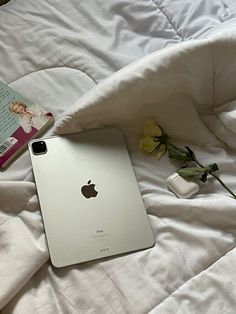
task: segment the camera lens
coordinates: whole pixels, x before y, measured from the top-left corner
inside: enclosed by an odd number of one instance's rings
[[[46,143],[43,141],[36,141],[38,142],[33,142],[32,144],[32,148],[33,154],[37,155],[44,154],[48,151],[47,150]]]

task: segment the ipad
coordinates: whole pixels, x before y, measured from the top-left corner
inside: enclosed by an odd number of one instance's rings
[[[51,262],[56,267],[62,267],[101,258],[152,247],[154,243],[154,237],[138,186],[123,136],[119,130],[114,128],[89,131],[80,133],[33,140],[29,144],[29,150],[39,199]]]

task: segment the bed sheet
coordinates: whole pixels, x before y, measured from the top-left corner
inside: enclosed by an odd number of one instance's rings
[[[113,0],[105,1],[101,0],[83,1],[68,0],[64,2],[40,0],[36,1],[12,0],[6,4],[0,7],[0,58],[1,62],[0,73],[0,80],[9,84],[27,97],[40,104],[53,112],[56,116],[60,116],[73,102],[98,83],[118,70],[138,59],[153,52],[186,40],[208,37],[225,29],[236,29],[236,6],[234,0],[218,0],[211,2],[204,0],[190,1],[174,0],[140,0],[136,1],[126,0],[117,1]],[[27,153],[22,155],[6,172],[0,172],[0,180],[24,180],[30,172],[30,165]]]
[[[153,115],[164,128],[177,146],[189,145],[197,154],[198,158],[208,164],[217,161],[221,170],[221,177],[235,191],[235,155],[236,145],[234,141],[236,130],[229,128],[230,122],[235,121],[236,94],[234,80],[226,79],[236,77],[234,58],[236,50],[236,38],[234,32],[212,39],[186,43],[154,53],[119,71],[92,89],[71,106],[57,122],[54,132],[60,134],[107,126],[118,126],[124,134],[135,172],[156,240],[155,247],[147,250],[60,269],[53,268],[48,261],[48,255],[33,181],[9,181],[0,183],[1,206],[4,210],[1,214],[1,249],[0,253],[1,281],[1,302],[9,301],[3,309],[3,313],[102,313],[234,313],[236,288],[234,271],[235,259],[235,223],[236,219],[235,202],[217,183],[211,180],[208,184],[202,184],[198,195],[186,200],[178,199],[166,188],[165,178],[175,171],[177,165],[170,162],[166,156],[158,161],[142,154],[138,149],[137,145],[145,117]]]
[[[55,113],[57,122],[63,118],[67,109],[88,91],[118,70],[152,52],[180,44],[184,41],[190,41],[203,38],[213,38],[214,34],[236,29],[236,6],[234,0],[198,1],[169,0],[157,1],[86,1],[36,1],[11,0],[8,4],[0,7],[0,79]],[[6,171],[0,171],[1,237],[2,241],[1,248],[2,253],[0,279],[5,284],[0,286],[0,308],[4,307],[1,313],[56,313],[145,313],[155,307],[149,300],[163,301],[168,296],[168,302],[163,302],[156,309],[157,313],[167,313],[178,307],[186,294],[186,303],[191,302],[192,295],[187,296],[187,289],[179,296],[177,290],[170,288],[173,277],[172,271],[165,277],[161,278],[157,286],[150,278],[153,292],[149,289],[145,292],[145,283],[138,273],[143,271],[146,259],[137,253],[136,273],[132,273],[132,267],[124,268],[129,261],[129,256],[123,259],[113,274],[113,261],[104,261],[104,266],[91,264],[73,269],[56,272],[49,266],[46,246],[29,158],[27,152],[20,156]],[[215,263],[212,277],[210,272],[202,280],[212,285],[220,283],[217,295],[225,288],[221,280],[225,276],[229,284],[230,261],[234,259],[234,236],[222,232],[221,255],[224,250],[227,261],[223,269]],[[150,217],[158,233],[163,230],[163,254],[169,250],[173,251],[173,256],[178,254],[178,247],[168,241],[168,227],[160,221]],[[201,275],[195,286],[193,280],[185,285],[194,288],[196,300],[191,303],[196,306],[193,311],[197,312],[197,305],[201,300]],[[175,288],[180,287],[187,275],[180,267],[186,257],[180,253],[182,260],[172,265],[180,274],[179,281],[172,282]],[[76,287],[73,297],[81,307],[75,308],[71,299],[67,299],[67,292],[73,281]],[[168,211],[162,203],[162,210],[158,214],[168,219]],[[130,280],[129,287],[125,288],[126,277],[129,272],[136,281]],[[10,274],[5,270],[14,258],[15,264]],[[157,271],[154,263],[148,271],[154,278]],[[215,280],[216,272],[223,272],[220,281]],[[92,288],[96,279],[99,284],[95,294]],[[223,309],[215,306],[212,311],[220,314]],[[185,313],[190,307],[180,307],[179,313]],[[22,253],[27,257],[28,266],[23,268],[24,260]],[[130,305],[129,298],[137,302],[137,307]],[[115,281],[116,275],[121,279],[122,287]],[[209,117],[204,115],[207,124],[211,126]],[[154,296],[163,290],[160,299]],[[199,263],[204,265],[204,259],[199,258]],[[49,295],[53,301],[50,305],[48,301]],[[194,241],[193,231],[190,240]],[[171,292],[178,295],[172,298]],[[230,300],[232,304],[229,313],[235,304]],[[155,256],[149,256],[153,259],[159,259]],[[41,303],[35,303],[40,297]],[[230,207],[228,211],[233,218]],[[171,266],[171,260],[166,265]],[[186,215],[184,210],[181,215]],[[161,267],[166,267],[164,262]],[[184,250],[188,251],[188,245]],[[233,279],[231,283],[233,289]]]
[[[236,17],[236,5],[234,0],[217,0],[213,1],[199,0],[194,1],[188,0],[138,0],[134,2],[130,0],[108,1],[101,0],[81,1],[70,0],[63,2],[42,0],[38,1],[11,0],[8,4],[1,6],[0,11],[1,28],[0,33],[0,53],[1,61],[0,78],[9,83],[21,77],[36,71],[56,67],[66,67],[81,70],[95,82],[99,82],[119,69],[140,58],[162,48],[184,41],[207,36],[210,32],[226,23],[233,21]]]

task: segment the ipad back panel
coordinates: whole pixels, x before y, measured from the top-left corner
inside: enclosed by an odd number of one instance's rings
[[[30,154],[44,223],[51,260],[54,266],[60,267],[103,257],[151,247],[154,243],[154,239],[129,157],[122,135],[117,129],[104,129],[57,137],[53,137],[43,140],[46,144],[47,150],[45,154],[35,155],[32,150],[32,144],[38,140],[31,141],[29,145]]]

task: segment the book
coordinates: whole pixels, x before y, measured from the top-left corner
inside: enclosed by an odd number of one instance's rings
[[[31,139],[35,138],[47,128],[54,120],[53,114],[45,109],[41,106],[31,101],[16,91],[0,81],[0,167],[5,168],[19,153],[23,151],[27,144]]]

